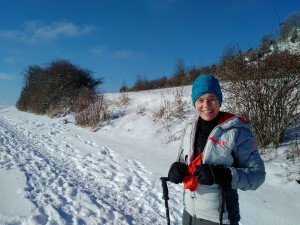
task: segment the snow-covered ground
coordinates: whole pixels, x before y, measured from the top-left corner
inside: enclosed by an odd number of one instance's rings
[[[51,119],[45,116],[39,116],[18,111],[14,106],[0,106],[0,225],[54,225],[135,224],[139,225],[156,224],[161,225],[166,224],[164,200],[162,198],[162,191],[160,177],[166,176],[170,165],[176,158],[180,141],[179,139],[187,119],[194,114],[193,109],[190,105],[190,87],[185,87],[184,92],[184,98],[188,103],[184,121],[177,119],[171,121],[153,120],[154,112],[168,100],[171,106],[176,89],[170,89],[133,93],[129,93],[130,102],[128,106],[119,106],[120,93],[106,94],[106,98],[111,100],[114,104],[112,108],[114,118],[104,126],[94,131],[76,126],[72,117]],[[266,182],[256,191],[240,191],[241,225],[298,225],[300,220],[300,185],[294,180],[299,178],[299,158],[294,163],[286,160],[285,154],[287,146],[277,149],[267,149],[263,154],[267,172]],[[169,201],[171,224],[181,224],[182,200],[181,201],[182,186],[168,183],[170,200]]]

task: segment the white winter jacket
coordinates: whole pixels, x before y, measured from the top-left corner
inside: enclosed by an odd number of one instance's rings
[[[255,136],[253,135],[250,123],[239,117],[230,113],[220,112],[220,122],[211,132],[203,152],[202,164],[223,165],[230,168],[232,176],[232,180],[231,185],[232,189],[251,190],[257,189],[265,180],[265,167],[259,153]],[[219,221],[219,211],[220,189],[219,185],[215,184],[211,186],[201,185],[199,183],[195,191],[185,190],[183,196],[184,209],[193,216],[218,223]],[[193,161],[194,145],[197,122],[199,117],[192,120],[186,127],[182,140],[179,153],[178,161],[189,164]],[[225,207],[225,212],[223,216],[223,224],[230,224],[227,207]],[[230,198],[226,200],[226,205],[237,204],[238,209],[238,197],[230,203]],[[239,208],[237,212],[239,215]]]

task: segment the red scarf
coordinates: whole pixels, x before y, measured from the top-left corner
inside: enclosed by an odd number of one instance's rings
[[[202,153],[195,158],[188,166],[188,175],[184,177],[183,184],[185,189],[188,189],[193,192],[194,190],[195,192],[198,182],[198,178],[197,176],[193,176],[194,171],[195,173],[196,167],[197,166],[202,164],[203,151]]]

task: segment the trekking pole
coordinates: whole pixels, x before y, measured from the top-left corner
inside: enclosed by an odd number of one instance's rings
[[[223,187],[221,187],[220,191],[220,195],[219,210],[219,224],[222,225],[223,225],[223,214],[225,210],[225,191]]]
[[[163,193],[163,198],[165,201],[166,216],[167,220],[167,225],[170,225],[170,221],[169,210],[168,202],[169,198],[168,193],[168,187],[167,185],[168,177],[161,177],[160,179],[162,183]]]

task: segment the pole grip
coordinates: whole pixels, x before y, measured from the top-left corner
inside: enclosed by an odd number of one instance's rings
[[[160,179],[162,183],[163,195],[163,199],[165,200],[169,200],[169,196],[168,191],[167,181],[169,180],[168,177],[161,177]]]

